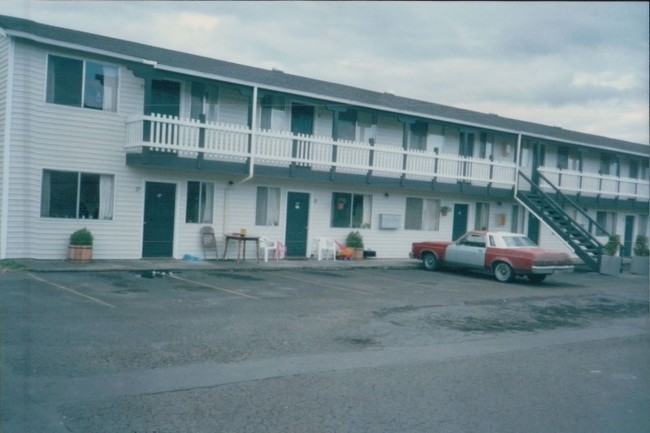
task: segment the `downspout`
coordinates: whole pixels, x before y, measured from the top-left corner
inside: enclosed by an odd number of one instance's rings
[[[522,161],[521,148],[522,140],[522,136],[520,132],[517,136],[517,142],[516,157],[517,155],[516,162],[515,181],[514,194],[516,200],[518,190],[518,186],[519,174],[521,167]]]
[[[258,87],[254,85],[253,89],[252,100],[251,127],[250,146],[249,169],[248,176],[241,180],[236,182],[229,181],[228,185],[224,190],[224,194],[223,207],[224,211],[223,224],[223,231],[225,234],[228,223],[228,210],[229,194],[233,185],[238,185],[248,181],[254,177],[254,168],[257,139],[257,103]]]
[[[13,38],[9,38],[6,91],[6,96],[3,145],[2,186],[2,197],[0,219],[0,259],[7,259],[8,225],[8,219],[10,168],[10,144],[12,140],[11,135],[13,100],[14,66],[15,44]]]
[[[250,148],[249,167],[249,171],[248,176],[241,180],[235,183],[238,185],[246,182],[253,178],[254,174],[255,156],[256,152],[257,136],[257,105],[258,86],[253,86],[252,102],[251,125]]]

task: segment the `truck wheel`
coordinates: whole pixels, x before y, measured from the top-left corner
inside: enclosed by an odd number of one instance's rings
[[[495,278],[500,282],[509,282],[513,280],[515,276],[514,271],[510,265],[504,262],[498,262],[493,266],[493,270]]]
[[[422,261],[425,269],[429,271],[434,271],[438,269],[439,267],[439,263],[437,257],[432,253],[425,253],[422,257]]]

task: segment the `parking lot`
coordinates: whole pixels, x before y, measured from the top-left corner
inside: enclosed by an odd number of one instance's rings
[[[625,274],[613,278],[591,273],[552,276],[537,286],[522,279],[510,284],[498,283],[489,277],[452,272],[428,272],[418,269],[381,269],[301,268],[238,272],[223,270],[76,272],[14,272],[0,275],[0,307],[2,322],[2,432],[337,432],[525,431],[532,432],[640,432],[649,430],[648,277]]]

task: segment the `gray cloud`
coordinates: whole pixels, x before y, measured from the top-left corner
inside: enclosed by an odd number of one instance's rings
[[[0,2],[0,13],[24,16],[40,21],[265,68],[278,67],[286,72],[471,109],[545,123],[648,144],[648,3],[614,2],[202,2],[39,2],[34,0],[20,3]]]

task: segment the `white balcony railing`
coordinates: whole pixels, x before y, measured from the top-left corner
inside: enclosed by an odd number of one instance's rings
[[[405,150],[400,147],[378,143],[374,145],[366,143],[347,141],[335,141],[328,137],[308,136],[285,131],[253,130],[247,126],[218,123],[202,123],[159,115],[140,115],[127,119],[127,152],[141,152],[144,146],[156,151],[175,153],[178,157],[237,162],[251,161],[255,165],[282,166],[296,165],[309,167],[313,170],[329,170],[333,167],[339,172],[366,174],[372,171],[373,175],[450,183],[461,182],[507,188],[514,186],[517,178],[517,167],[515,163],[414,150]],[[559,188],[566,192],[642,199],[648,200],[649,190],[648,181],[553,169],[543,166],[540,171]]]
[[[599,196],[607,198],[632,198],[644,201],[648,201],[650,194],[650,184],[648,180],[644,180],[591,173],[568,170],[561,170],[556,168],[546,167],[541,167],[537,170],[541,173],[560,190],[565,193],[573,195],[579,193],[585,196]],[[549,186],[542,183],[541,188],[551,190]]]

